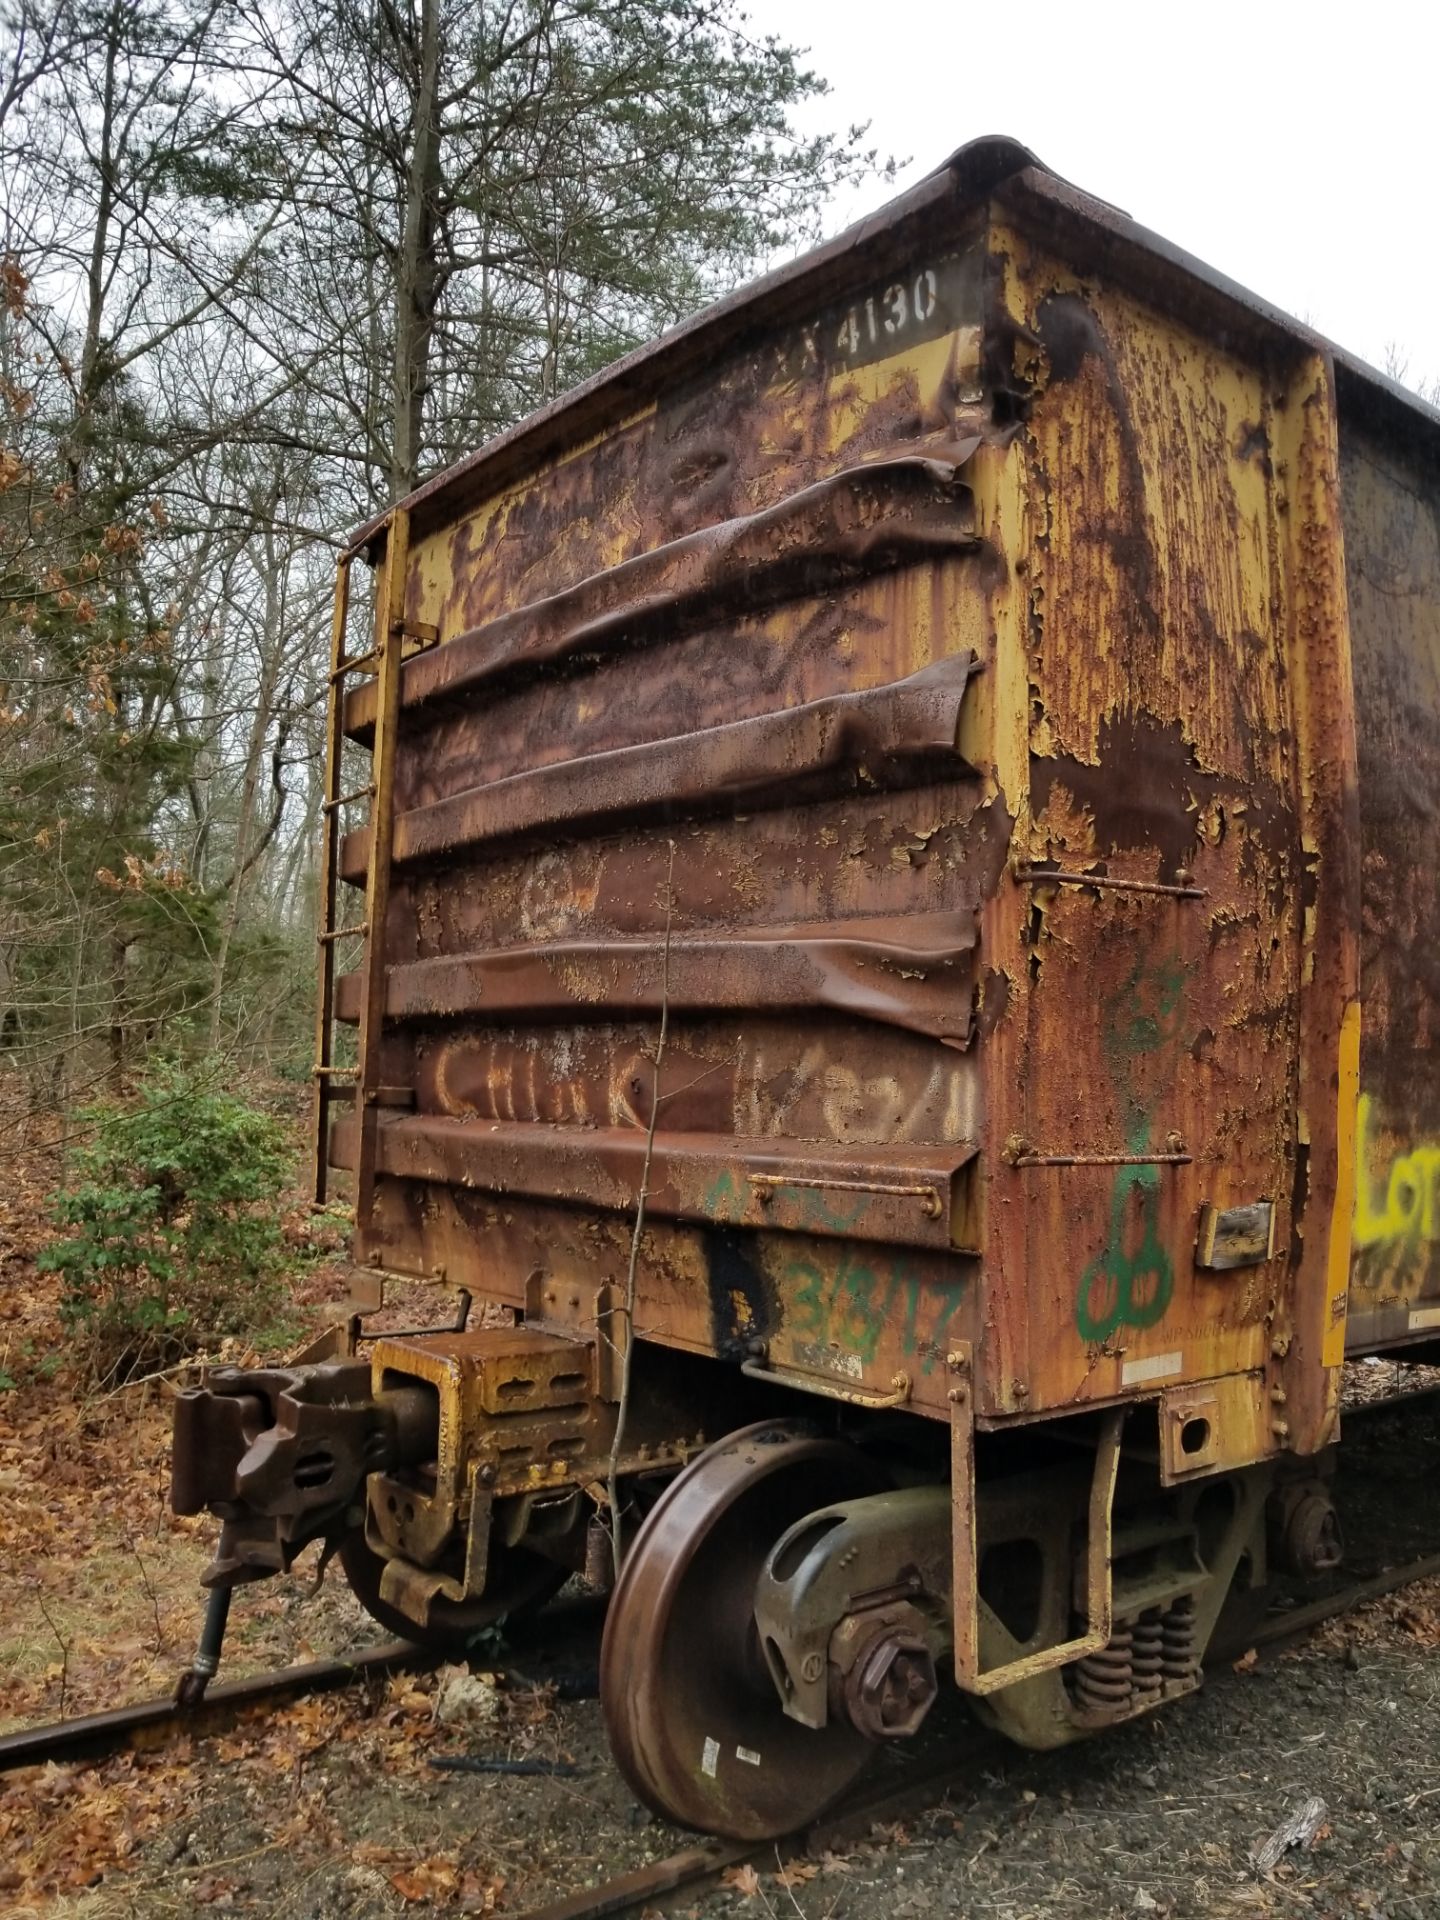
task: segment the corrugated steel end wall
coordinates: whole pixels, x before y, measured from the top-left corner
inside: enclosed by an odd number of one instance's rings
[[[1326,355],[1150,254],[1123,222],[1031,169],[980,208],[934,194],[748,313],[733,302],[709,347],[585,440],[486,496],[474,471],[416,511],[406,618],[438,626],[442,644],[405,668],[383,1081],[416,1089],[414,1109],[381,1118],[376,1205],[358,1234],[361,1256],[521,1304],[539,1276],[582,1303],[627,1271],[637,1195],[649,1164],[635,1323],[640,1337],[878,1394],[903,1377],[916,1410],[945,1413],[947,1351],[973,1344],[982,1417],[1020,1417],[1145,1391],[1216,1409],[1201,1469],[1327,1438],[1347,1320],[1353,1154],[1383,1227],[1357,1270],[1380,1273],[1375,1310],[1412,1316],[1440,1286],[1418,1183],[1435,1123],[1371,1050],[1357,1114],[1359,851],[1350,642],[1333,383]],[[1415,582],[1412,648],[1433,666],[1436,580]],[[374,712],[362,690],[347,717],[363,740]],[[336,1160],[354,1160],[354,1122],[338,1124]],[[367,848],[355,837],[343,871],[362,878]],[[1360,493],[1346,465],[1346,540]]]

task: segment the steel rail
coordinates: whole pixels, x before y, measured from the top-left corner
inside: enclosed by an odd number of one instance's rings
[[[610,1920],[674,1893],[714,1879],[731,1867],[760,1860],[786,1859],[836,1848],[877,1821],[896,1819],[931,1807],[949,1787],[973,1776],[976,1765],[997,1752],[1014,1752],[1000,1736],[977,1724],[961,1752],[952,1742],[941,1761],[906,1769],[902,1776],[862,1783],[831,1809],[791,1835],[776,1840],[701,1843],[543,1905],[525,1909],[516,1920]],[[1315,1602],[1263,1621],[1248,1633],[1223,1644],[1212,1642],[1205,1664],[1225,1664],[1251,1649],[1297,1641],[1325,1621],[1417,1580],[1440,1574],[1439,1552],[1365,1578]]]
[[[838,1847],[879,1820],[900,1818],[932,1806],[952,1786],[970,1778],[985,1756],[1007,1749],[999,1736],[977,1725],[962,1746],[950,1741],[942,1757],[862,1783],[835,1806],[789,1836],[757,1842],[702,1842],[520,1914],[517,1920],[610,1920],[685,1888],[712,1881],[729,1868],[763,1858],[793,1858]],[[253,1707],[406,1669],[418,1670],[438,1663],[439,1657],[406,1641],[393,1641],[346,1659],[321,1661],[214,1685],[197,1707],[186,1709],[171,1699],[153,1700],[0,1736],[0,1771],[50,1762],[97,1759],[119,1750],[153,1748],[179,1733],[213,1732]],[[1250,1649],[1295,1642],[1326,1621],[1422,1578],[1440,1575],[1440,1552],[1370,1575],[1318,1600],[1266,1620],[1231,1642],[1211,1644],[1206,1664],[1221,1664]]]
[[[758,1841],[700,1843],[544,1905],[522,1911],[515,1920],[607,1920],[687,1887],[695,1887],[732,1867],[765,1858],[767,1862],[835,1850],[879,1821],[894,1820],[930,1808],[949,1787],[973,1777],[976,1764],[1007,1747],[1002,1737],[976,1724],[963,1742],[949,1741],[941,1757],[857,1785],[831,1808],[788,1836]]]
[[[1217,1664],[1238,1658],[1250,1650],[1270,1646],[1281,1647],[1302,1639],[1317,1627],[1414,1582],[1440,1575],[1440,1553],[1433,1553],[1349,1583],[1332,1594],[1289,1609],[1277,1611],[1256,1624],[1248,1633],[1212,1642],[1205,1656],[1206,1664]]]
[[[0,1772],[51,1762],[97,1759],[127,1749],[156,1747],[184,1732],[212,1732],[256,1705],[273,1705],[292,1697],[337,1689],[353,1682],[407,1668],[414,1669],[436,1664],[438,1658],[409,1642],[396,1640],[368,1649],[349,1658],[317,1661],[211,1685],[197,1705],[186,1707],[172,1698],[153,1699],[19,1730],[0,1736]]]
[[[186,1707],[170,1696],[0,1734],[0,1773],[45,1763],[100,1759],[121,1750],[157,1748],[180,1734],[215,1731],[253,1708],[403,1670],[422,1671],[439,1664],[444,1656],[397,1639],[345,1658],[318,1661],[211,1685],[199,1704]],[[794,1852],[801,1840],[881,1817],[886,1806],[923,1804],[961,1771],[951,1754],[942,1765],[861,1787],[802,1831],[781,1842],[701,1844],[523,1915],[520,1920],[600,1920],[717,1874],[778,1845]],[[1259,1620],[1246,1632],[1211,1641],[1205,1664],[1220,1665],[1254,1649],[1298,1642],[1316,1627],[1413,1582],[1440,1575],[1440,1553],[1432,1553],[1347,1583],[1330,1594]],[[1440,1397],[1440,1387],[1428,1385],[1345,1408],[1344,1417],[1353,1427]],[[562,1637],[589,1619],[594,1609],[586,1602],[576,1602],[517,1625],[516,1646],[558,1626]]]
[[[292,1697],[335,1690],[354,1682],[402,1671],[421,1673],[440,1665],[451,1655],[398,1638],[344,1657],[317,1661],[210,1684],[199,1703],[188,1706],[173,1696],[133,1703],[90,1715],[70,1717],[0,1735],[0,1773],[52,1761],[97,1760],[124,1749],[156,1748],[181,1734],[215,1732],[254,1706],[280,1703]],[[526,1663],[539,1648],[551,1646],[564,1669],[578,1641],[594,1623],[596,1609],[588,1597],[558,1601],[538,1615],[514,1621],[507,1627],[505,1656],[496,1658],[495,1668],[521,1682],[531,1684],[511,1655]]]

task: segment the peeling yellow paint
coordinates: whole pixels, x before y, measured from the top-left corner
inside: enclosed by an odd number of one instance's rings
[[[1352,1192],[1358,1197],[1356,1178],[1361,1009],[1358,999],[1347,1005],[1339,1033],[1336,1137],[1337,1171],[1335,1199],[1331,1217],[1327,1264],[1327,1303],[1322,1336],[1322,1364],[1328,1368],[1340,1366],[1344,1357],[1351,1250],[1350,1217]]]

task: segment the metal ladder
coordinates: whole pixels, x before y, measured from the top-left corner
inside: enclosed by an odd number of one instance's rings
[[[331,633],[318,918],[320,972],[314,1065],[313,1196],[316,1206],[327,1204],[330,1108],[342,1096],[355,1100],[359,1129],[354,1198],[354,1221],[363,1228],[370,1214],[375,1180],[379,1106],[408,1097],[409,1090],[381,1086],[381,1040],[387,979],[383,948],[393,848],[395,760],[406,640],[423,647],[436,644],[436,629],[405,624],[404,611],[409,539],[409,512],[396,507],[386,521],[383,572],[377,583],[373,644],[365,653],[346,657],[351,553],[338,561]],[[347,680],[356,675],[372,676],[378,684],[369,782],[348,792],[341,789]],[[364,939],[363,981],[357,1065],[337,1065],[334,1056],[336,949],[348,936]],[[343,813],[347,805],[370,801],[368,855],[363,919],[336,924]]]

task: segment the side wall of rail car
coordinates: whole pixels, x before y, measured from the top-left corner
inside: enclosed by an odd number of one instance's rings
[[[1342,422],[1341,485],[1356,697],[1363,860],[1362,978],[1363,1009],[1349,1341],[1352,1351],[1440,1336],[1440,466],[1404,437],[1354,416]]]

